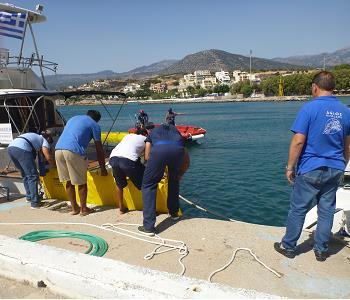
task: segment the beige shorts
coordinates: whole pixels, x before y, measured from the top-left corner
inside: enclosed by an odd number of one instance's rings
[[[67,150],[55,150],[55,157],[57,168],[59,178],[60,182],[71,181],[72,185],[83,185],[87,183],[87,171],[88,163],[87,158]]]

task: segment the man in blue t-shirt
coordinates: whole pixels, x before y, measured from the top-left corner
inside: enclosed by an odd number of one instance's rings
[[[94,110],[89,110],[86,115],[79,115],[71,118],[67,123],[55,147],[55,155],[58,173],[60,182],[66,182],[66,189],[68,193],[72,207],[72,214],[80,214],[84,216],[94,211],[92,209],[86,206],[87,192],[87,170],[88,164],[86,150],[91,139],[94,139],[98,161],[101,169],[101,175],[107,175],[107,171],[105,167],[105,156],[101,140],[101,131],[100,126],[96,123],[100,120],[101,116],[99,112]],[[81,208],[76,202],[75,185],[78,185],[78,190]]]
[[[33,209],[40,208],[41,204],[38,192],[39,175],[37,169],[35,161],[38,152],[41,151],[46,159],[52,164],[54,165],[55,162],[50,152],[50,145],[53,140],[50,131],[46,130],[41,133],[41,135],[34,133],[26,133],[19,136],[10,143],[8,147],[8,153],[15,166],[21,173],[21,174],[26,192],[26,196],[27,202],[30,202]]]
[[[143,226],[139,226],[137,230],[152,237],[155,233],[156,211],[156,200],[157,186],[164,174],[165,168],[168,167],[168,193],[167,204],[170,216],[174,220],[178,220],[179,204],[179,181],[189,166],[189,157],[184,145],[183,139],[176,127],[170,124],[163,124],[153,129],[145,141],[145,159],[147,163],[144,174],[142,184],[143,212]]]
[[[350,110],[335,97],[331,95],[335,87],[335,80],[332,73],[324,71],[315,75],[312,82],[312,95],[314,99],[302,107],[291,129],[294,134],[290,146],[288,163],[286,167],[286,177],[293,186],[291,197],[291,204],[287,220],[286,231],[281,243],[274,243],[274,249],[288,258],[295,258],[296,244],[300,237],[306,214],[311,203],[316,200],[318,208],[318,218],[315,236],[314,251],[317,261],[325,261],[328,255],[328,243],[332,227],[336,201],[336,191],[342,179],[345,167],[349,160],[350,146]]]

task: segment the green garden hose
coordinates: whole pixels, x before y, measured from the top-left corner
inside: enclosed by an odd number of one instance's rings
[[[74,238],[84,240],[90,244],[89,249],[84,254],[89,254],[93,256],[97,256],[101,257],[107,252],[108,246],[107,242],[103,239],[97,236],[83,233],[74,231],[46,230],[36,231],[30,232],[20,237],[21,240],[24,240],[34,242],[42,240],[50,239],[55,238]]]

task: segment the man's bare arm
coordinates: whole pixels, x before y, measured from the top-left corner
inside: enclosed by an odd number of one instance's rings
[[[53,155],[51,154],[49,149],[45,147],[40,148],[42,149],[42,152],[45,158],[51,165],[55,165],[55,161]]]
[[[149,160],[152,144],[150,142],[146,142],[145,145],[145,150],[144,150],[145,152],[144,157],[147,162]]]
[[[105,165],[105,153],[103,149],[102,142],[100,141],[95,141],[95,145],[96,149],[97,157],[101,170],[101,174],[102,176],[106,176],[107,175],[107,171]]]
[[[289,182],[292,183],[294,182],[295,172],[295,166],[300,156],[302,150],[304,146],[306,140],[306,136],[300,133],[296,133],[292,138],[289,150],[289,155],[286,173],[286,176]]]

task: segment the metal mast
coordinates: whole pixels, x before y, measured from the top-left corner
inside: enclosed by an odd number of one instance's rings
[[[249,78],[250,82],[250,87],[252,84],[252,79],[251,81],[252,75],[251,74],[251,70],[252,62],[251,64],[252,58],[252,51],[250,48],[250,74]]]

